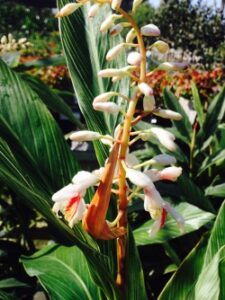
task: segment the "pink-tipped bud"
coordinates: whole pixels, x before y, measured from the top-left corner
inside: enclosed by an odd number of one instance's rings
[[[93,107],[95,110],[109,113],[117,113],[121,111],[121,107],[118,105],[112,102],[99,102],[97,103],[93,103]]]
[[[126,171],[126,176],[131,182],[139,187],[143,188],[147,187],[152,188],[154,186],[151,180],[148,176],[141,172],[133,169],[127,168]]]
[[[88,17],[91,18],[95,17],[99,10],[100,4],[98,3],[94,3],[96,4],[93,4],[90,8],[88,12]]]
[[[106,32],[113,24],[115,20],[120,18],[123,16],[115,14],[112,14],[108,16],[103,22],[100,27],[100,31],[102,32]]]
[[[160,172],[160,178],[161,180],[165,180],[176,181],[178,177],[182,174],[182,169],[183,168],[179,167],[171,166],[173,167],[168,167],[164,169],[161,171]]]
[[[122,1],[123,0],[112,0],[111,7],[113,10],[118,10],[120,8]]]
[[[133,43],[133,42],[137,35],[136,31],[132,28],[128,33],[126,37],[126,43]]]
[[[124,46],[124,43],[121,43],[117,45],[109,50],[106,56],[106,58],[108,61],[112,61],[115,58],[121,53],[124,48],[125,44]]]
[[[128,64],[132,65],[139,66],[141,62],[141,56],[139,52],[133,51],[129,53],[127,59]]]
[[[110,36],[112,36],[112,37],[117,35],[121,33],[123,29],[123,26],[121,24],[117,24],[113,26],[112,26],[109,32]]]
[[[157,41],[154,43],[153,43],[151,47],[154,48],[156,48],[159,52],[163,54],[169,51],[169,46],[166,42],[159,40]]]
[[[116,92],[105,92],[107,93],[103,93],[94,98],[94,101],[92,101],[96,103],[99,102],[106,102],[112,98],[113,97],[119,94]]]
[[[143,100],[143,110],[146,111],[153,111],[155,108],[155,99],[153,95],[149,96],[145,96]]]
[[[114,76],[113,75],[112,80],[113,83],[119,81],[124,77],[122,76]]]
[[[167,109],[158,109],[158,110],[154,112],[154,114],[160,117],[167,119],[178,121],[182,119],[182,115],[181,114],[171,110]]]
[[[138,7],[143,1],[144,0],[134,0],[133,3],[132,12],[135,13]]]
[[[164,147],[171,151],[175,151],[176,149],[176,144],[174,143],[175,137],[173,134],[164,129],[157,127],[152,127],[150,130],[151,132],[159,141]]]
[[[69,3],[67,4],[63,7],[62,8],[56,15],[55,17],[59,18],[67,16],[71,14],[77,10],[77,9],[83,5],[83,3]]]
[[[141,93],[145,95],[146,96],[151,96],[153,95],[153,91],[152,89],[147,83],[143,82],[139,84],[138,87]]]
[[[159,36],[160,34],[160,30],[156,25],[152,24],[147,24],[149,25],[146,25],[142,27],[141,26],[141,31],[142,35],[147,36]]]
[[[97,132],[85,130],[81,131],[78,131],[71,134],[69,138],[73,141],[83,142],[84,141],[91,141],[96,140],[101,138],[101,135]]]
[[[150,161],[152,166],[153,165],[158,164],[166,166],[166,165],[175,164],[176,162],[176,158],[170,155],[166,154],[161,154],[154,156]]]
[[[188,65],[188,63],[184,62],[165,62],[161,64],[157,67],[158,70],[171,71],[180,71],[186,69],[187,69]]]
[[[155,169],[151,169],[144,171],[144,174],[150,178],[152,182],[155,182],[160,180],[160,174],[159,170]]]

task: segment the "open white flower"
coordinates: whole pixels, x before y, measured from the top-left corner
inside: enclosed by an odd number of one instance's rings
[[[86,205],[84,200],[84,196],[86,192],[87,188],[88,188],[94,185],[99,181],[99,177],[92,173],[85,171],[79,171],[73,178],[73,183],[69,184],[58,191],[52,196],[52,200],[55,202],[52,209],[54,213],[58,215],[60,211],[64,215],[65,219],[69,224],[71,228],[82,219],[86,211]]]

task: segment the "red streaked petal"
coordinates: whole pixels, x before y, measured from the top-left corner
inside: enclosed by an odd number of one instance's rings
[[[166,209],[164,208],[163,208],[160,221],[160,228],[162,228],[164,226],[167,216],[168,213]]]
[[[80,203],[81,198],[80,195],[76,195],[76,196],[71,198],[68,203],[65,209],[65,213],[64,214],[65,218],[69,223],[72,218],[73,218],[76,213],[78,209],[78,207]]]

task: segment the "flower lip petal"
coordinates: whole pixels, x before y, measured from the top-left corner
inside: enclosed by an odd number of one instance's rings
[[[55,202],[64,201],[68,200],[74,196],[79,193],[79,187],[73,184],[69,184],[61,189],[55,193],[53,194],[52,199]]]

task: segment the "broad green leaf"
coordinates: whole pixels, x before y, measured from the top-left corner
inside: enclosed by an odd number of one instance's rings
[[[205,194],[208,196],[224,197],[225,197],[225,183],[222,184],[214,186],[210,186],[205,190]]]
[[[148,221],[139,227],[138,229],[134,230],[134,237],[137,245],[146,245],[156,243],[162,243],[171,239],[181,236],[179,229],[175,220],[169,215],[165,225],[155,236],[149,236],[148,232],[155,221],[152,220]],[[182,215],[185,221],[185,234],[192,232],[198,229],[209,222],[213,220],[215,216],[211,213],[202,210],[194,206],[187,203],[181,203],[175,207],[178,212]]]
[[[194,298],[194,287],[203,266],[204,256],[207,244],[207,238],[205,235],[201,240],[196,246],[188,255],[183,261],[178,269],[170,279],[167,283],[160,295],[159,294],[158,300],[173,300],[177,299],[182,300],[200,300]]]
[[[187,115],[186,114],[182,107],[179,103],[178,99],[175,96],[170,90],[166,88],[163,93],[164,102],[166,106],[166,107],[179,113],[182,115],[182,119],[179,121],[173,121],[173,123],[176,128],[180,134],[187,143],[189,143],[191,140],[192,127]]]
[[[220,262],[219,266],[219,270],[220,282],[220,299],[222,299],[220,300],[225,299],[225,288],[224,290],[225,284],[225,259],[224,259]]]
[[[198,280],[195,286],[195,299],[204,300],[202,299],[217,300],[222,300],[224,299],[220,297],[220,287],[223,291],[223,295],[225,291],[225,286],[221,286],[220,276],[220,272],[219,269],[222,262],[225,258],[225,246],[223,246],[212,259],[210,263],[204,268],[199,276]]]
[[[52,185],[52,191],[59,189],[70,182],[72,177],[78,168],[76,161],[55,121],[36,93],[14,72],[7,67],[1,60],[0,62],[0,89],[1,93],[0,98],[0,115],[4,118],[20,140],[25,146],[35,161],[39,168],[39,171],[48,176],[48,182],[51,187]],[[16,151],[16,149],[11,150]]]
[[[210,263],[214,256],[219,250],[219,249],[225,245],[225,237],[224,233],[225,223],[225,201],[224,201],[220,208],[210,236],[207,248],[204,264],[204,266],[206,266]]]
[[[204,194],[200,187],[195,184],[192,180],[185,175],[183,175],[178,179],[177,183],[182,199],[189,203],[199,207],[200,208],[204,210],[209,211],[214,213],[214,209],[211,203],[207,197]]]
[[[101,23],[110,12],[111,10],[108,5],[102,6],[98,14],[95,18],[87,18],[87,13],[90,4],[88,2],[82,10],[80,9],[68,17],[60,19],[60,30],[63,47],[67,63],[79,105],[86,121],[87,127],[91,130],[97,131],[103,134],[112,133],[117,121],[117,116],[104,115],[103,113],[94,111],[92,105],[93,99],[99,94],[111,90],[117,91],[118,89],[126,95],[128,94],[128,80],[123,80],[113,86],[109,79],[101,79],[97,74],[99,70],[108,67],[118,67],[125,66],[125,55],[121,55],[115,62],[110,63],[106,63],[105,57],[108,50],[117,44],[121,41],[120,37],[110,38],[107,33],[102,34],[99,29]],[[107,153],[106,148],[99,142],[94,142],[97,157],[100,163],[103,163]],[[71,1],[67,0],[58,0],[58,6],[61,7]]]
[[[225,86],[220,93],[214,98],[209,107],[202,127],[197,136],[197,142],[199,146],[203,149],[208,145],[208,141],[216,131],[218,126],[222,120],[224,116],[225,110]]]
[[[201,173],[208,169],[210,167],[218,163],[220,163],[224,161],[225,159],[225,150],[220,150],[215,153],[207,157],[202,163],[199,169],[198,176],[202,174]]]
[[[193,82],[192,81],[191,88],[192,88],[193,100],[194,107],[197,112],[197,118],[200,125],[200,127],[202,127],[204,120],[204,115],[203,108],[199,94],[198,90],[195,83]]]
[[[40,251],[29,257],[22,257],[21,259],[26,271],[29,275],[38,277],[41,284],[48,294],[50,299],[59,300],[77,299],[84,300],[100,299],[98,295],[99,290],[91,278],[87,262],[83,253],[76,247],[66,247],[53,244],[44,248]]]
[[[51,198],[51,194],[70,182],[73,175],[78,169],[77,163],[64,138],[57,124],[39,97],[20,77],[20,76],[11,70],[0,60],[0,114],[3,120],[7,121],[8,127],[4,125],[4,137],[10,137],[9,144],[0,139],[0,180],[21,197],[25,204],[37,209],[46,219],[52,226],[52,231],[59,240],[72,244],[78,245],[84,252],[93,271],[98,279],[96,283],[100,285],[108,297],[114,299],[118,293],[114,280],[108,267],[109,263],[108,257],[100,254],[97,244],[94,240],[77,225],[72,230],[52,213],[51,209],[52,203]],[[34,167],[32,162],[28,169],[19,158],[24,158],[24,155],[29,151],[28,160],[36,163],[37,167]],[[42,187],[36,174],[40,172],[50,188],[47,191]],[[12,143],[14,139],[15,143],[13,147]],[[21,149],[24,144],[24,150]]]
[[[9,278],[0,280],[0,289],[3,289],[23,287],[28,287],[28,284],[18,280],[17,279],[12,277],[13,278]]]
[[[132,231],[129,229],[127,245],[126,252],[127,253],[126,260],[126,299],[138,299],[147,300],[143,271],[141,266],[141,262],[139,256],[135,243]]]
[[[75,115],[69,106],[65,103],[63,99],[53,91],[46,85],[40,80],[36,77],[23,74],[22,78],[26,81],[32,89],[32,90],[36,92],[40,98],[46,105],[50,109],[54,111],[55,112],[62,114],[68,118],[75,125],[79,128],[83,128],[83,125]]]

